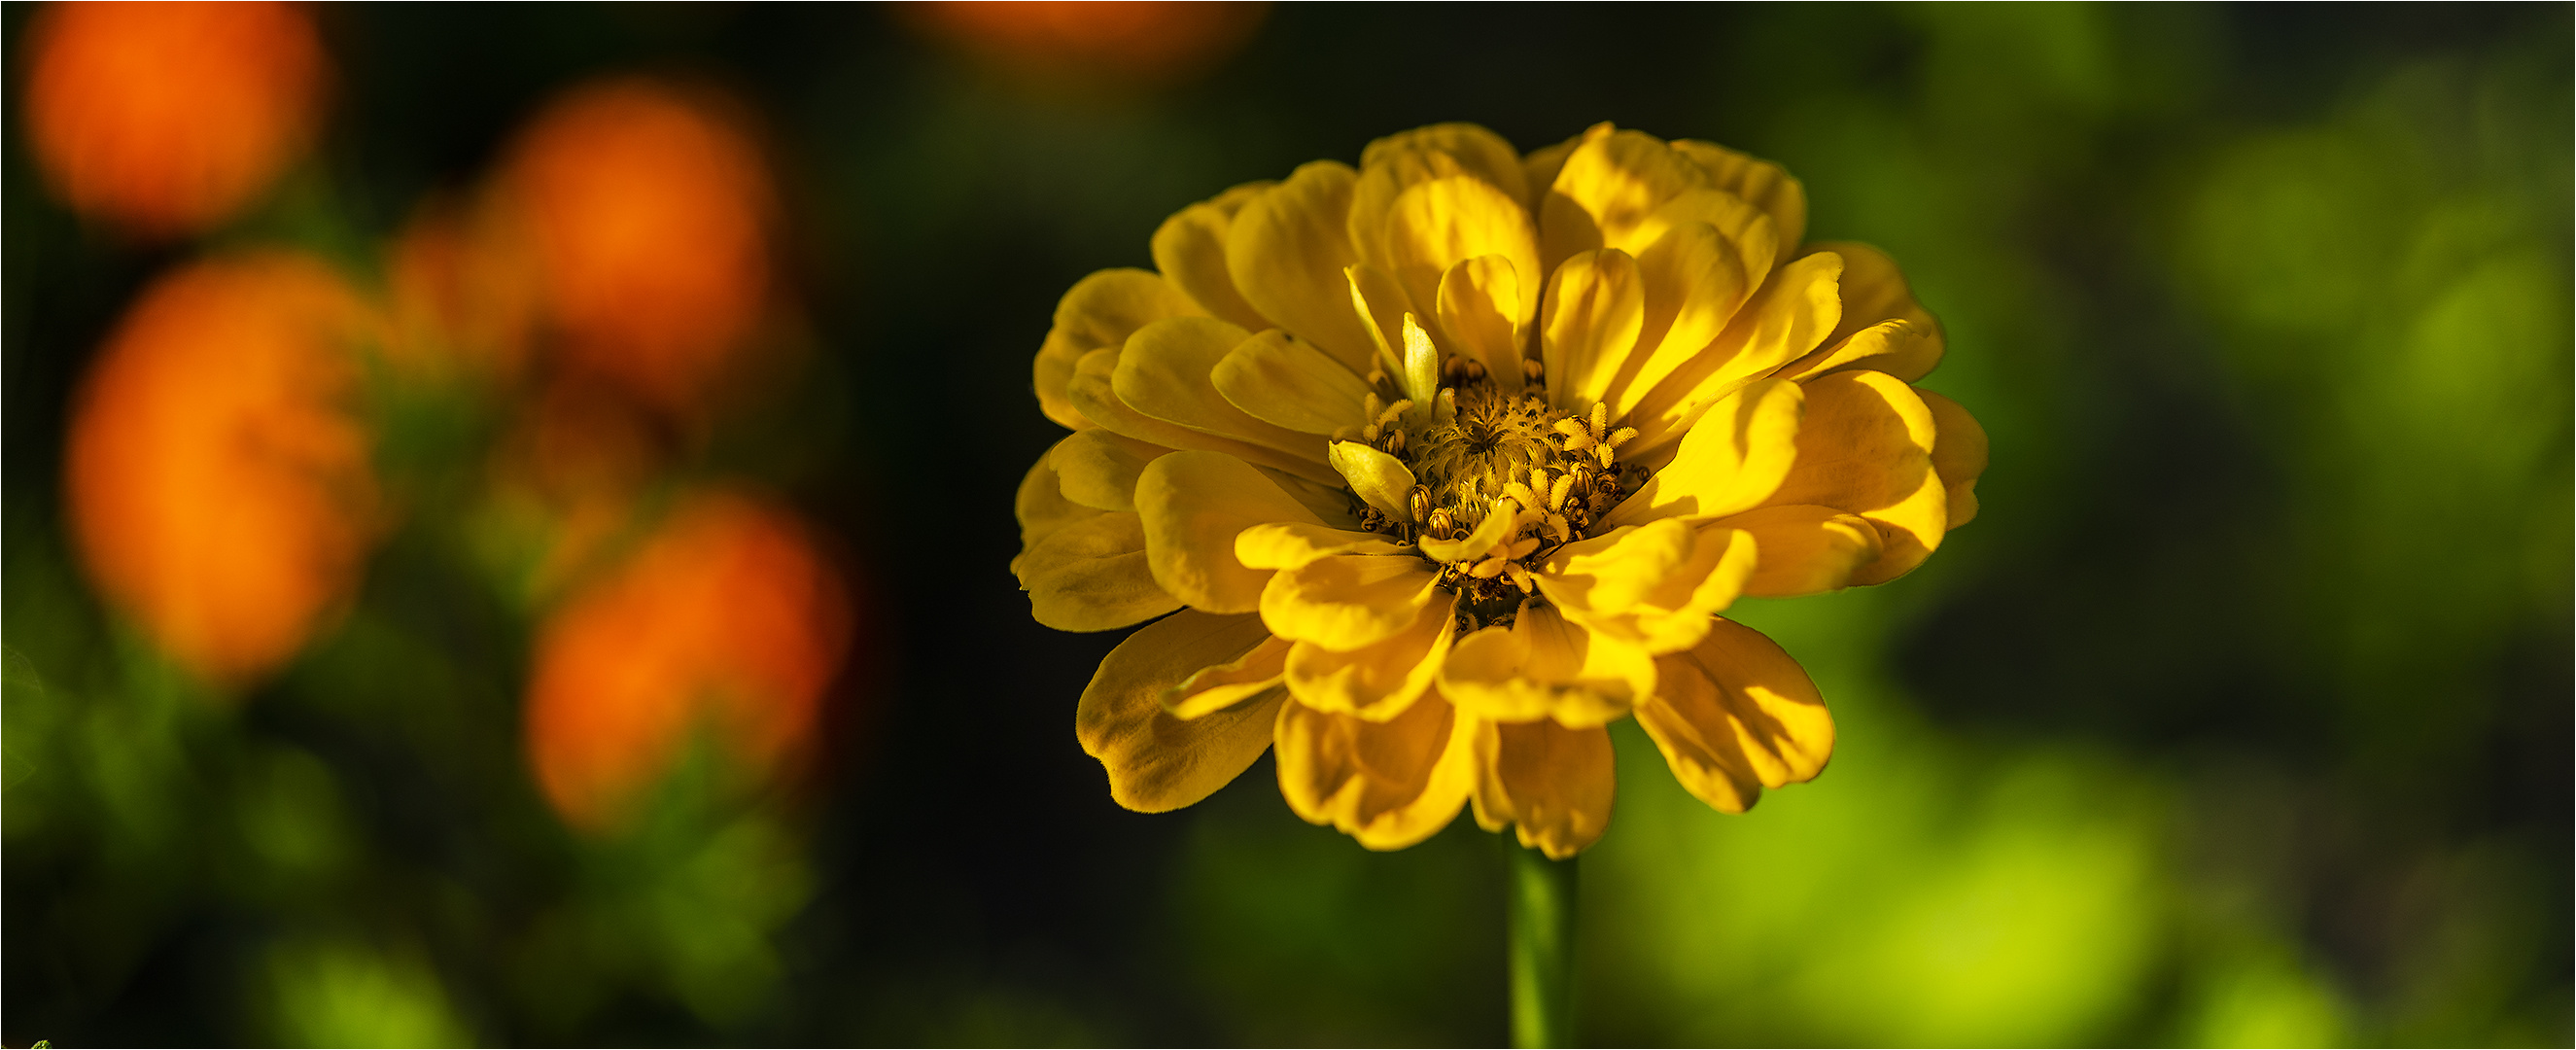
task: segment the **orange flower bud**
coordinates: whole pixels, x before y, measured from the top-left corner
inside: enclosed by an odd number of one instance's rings
[[[541,113],[518,141],[499,178],[502,206],[516,208],[531,234],[545,292],[545,306],[566,365],[624,386],[649,402],[674,410],[697,407],[763,323],[771,301],[771,230],[777,205],[762,152],[728,106],[712,98],[648,80],[615,80],[576,90]]]
[[[1237,49],[1266,15],[1267,4],[1138,0],[1116,3],[1074,2],[1067,0],[999,0],[995,2],[940,1],[908,5],[914,20],[933,33],[954,40],[985,59],[1016,73],[1047,79],[1116,79],[1150,81],[1181,79],[1205,70]]]
[[[71,524],[87,569],[104,595],[185,666],[217,684],[242,685],[284,662],[357,587],[377,502],[366,428],[349,412],[360,370],[352,347],[373,325],[365,307],[337,273],[310,259],[281,251],[204,261],[165,278],[143,295],[102,349],[75,402],[67,445],[66,473]]]
[[[842,582],[792,515],[737,494],[702,494],[684,501],[628,561],[574,595],[553,614],[539,637],[526,711],[529,754],[545,796],[568,822],[590,831],[612,830],[674,761],[689,731],[703,725],[753,774],[775,774],[811,745],[825,691],[841,670],[852,640],[851,606]]]
[[[29,29],[31,69],[25,95],[27,128],[39,165],[56,192],[76,209],[142,237],[159,238],[204,231],[249,204],[310,146],[319,122],[328,67],[315,27],[301,7],[266,2],[214,3],[153,2],[48,4]]]

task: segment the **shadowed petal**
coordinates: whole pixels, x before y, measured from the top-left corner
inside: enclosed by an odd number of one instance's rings
[[[1221,362],[1253,336],[1236,326],[1211,318],[1171,318],[1145,326],[1131,336],[1112,373],[1112,388],[1119,400],[1145,415],[1195,430],[1289,454],[1311,464],[1324,460],[1323,438],[1270,424],[1233,405],[1219,391],[1212,378]]]
[[[1234,216],[1252,199],[1274,184],[1265,181],[1235,187],[1206,202],[1192,205],[1168,218],[1151,239],[1151,252],[1157,268],[1170,284],[1184,293],[1204,312],[1255,332],[1272,324],[1244,300],[1227,265],[1225,241]]]
[[[1653,465],[1658,455],[1689,432],[1703,412],[1737,390],[1758,381],[1819,345],[1840,317],[1841,305],[1837,289],[1841,259],[1829,252],[1797,259],[1764,284],[1706,351],[1683,362],[1641,398],[1628,420],[1640,436],[1622,453]]]
[[[1467,722],[1435,695],[1419,701],[1388,721],[1374,722],[1350,715],[1321,712],[1291,700],[1279,709],[1275,729],[1278,771],[1283,797],[1300,817],[1314,824],[1331,824],[1373,850],[1395,850],[1417,843],[1444,828],[1456,816],[1472,788],[1474,767]]]
[[[1846,585],[1855,569],[1876,559],[1883,549],[1878,530],[1865,519],[1827,507],[1811,505],[1783,505],[1765,507],[1718,520],[1717,525],[1741,530],[1752,536],[1759,556],[1754,573],[1745,581],[1743,594],[1756,597],[1794,597],[1835,591]]]
[[[1806,225],[1807,205],[1802,184],[1778,165],[1716,144],[1694,140],[1675,140],[1671,148],[1699,165],[1707,174],[1709,188],[1727,191],[1762,210],[1771,220],[1783,250],[1794,251],[1802,244]]]
[[[1283,693],[1188,720],[1173,717],[1162,705],[1166,693],[1204,668],[1230,663],[1261,644],[1268,636],[1256,616],[1220,616],[1185,610],[1137,630],[1108,655],[1083,693],[1077,709],[1076,734],[1085,752],[1101,762],[1108,772],[1113,800],[1123,807],[1143,812],[1165,812],[1195,803],[1231,781],[1269,746],[1277,708],[1286,701]]]
[[[1283,688],[1284,665],[1292,643],[1272,636],[1231,662],[1202,668],[1163,694],[1164,709],[1174,717],[1186,720],[1197,719],[1249,701],[1272,699],[1272,694]]]
[[[1063,496],[1074,503],[1106,511],[1134,511],[1134,484],[1148,463],[1171,450],[1096,427],[1078,432],[1057,443],[1045,460],[1061,479]]]
[[[1034,382],[1043,413],[1057,423],[1076,430],[1096,425],[1079,411],[1069,398],[1068,387],[1082,358],[1096,349],[1121,347],[1135,330],[1161,318],[1199,314],[1199,308],[1185,295],[1152,272],[1130,268],[1099,271],[1076,283],[1058,303],[1053,323],[1034,364]]]
[[[1654,689],[1652,657],[1643,648],[1598,634],[1567,619],[1556,609],[1527,601],[1510,627],[1487,627],[1458,640],[1441,669],[1440,688],[1461,710],[1481,719],[1515,722],[1545,719],[1572,726],[1597,726],[1618,718]]]
[[[1257,525],[1238,533],[1235,549],[1238,560],[1248,567],[1258,569],[1293,569],[1330,555],[1349,554],[1384,555],[1404,553],[1407,548],[1380,533],[1293,522]]]
[[[1516,724],[1485,722],[1477,727],[1475,743],[1478,776],[1473,796],[1477,820],[1485,829],[1498,831],[1507,824],[1515,825],[1521,845],[1541,850],[1552,859],[1565,860],[1596,842],[1607,829],[1615,796],[1615,757],[1606,728],[1567,728],[1550,720]]]
[[[1272,322],[1327,353],[1357,374],[1367,374],[1374,349],[1350,308],[1346,268],[1358,261],[1346,230],[1356,172],[1338,162],[1320,161],[1301,166],[1285,181],[1253,197],[1234,218],[1227,233],[1226,260],[1236,285],[1250,306]]]
[[[1918,304],[1896,263],[1878,248],[1854,242],[1827,242],[1814,247],[1812,254],[1832,253],[1843,259],[1844,269],[1841,280],[1842,316],[1822,348],[1783,371],[1803,377],[1845,367],[1861,367],[1889,373],[1909,382],[1919,380],[1936,366],[1944,353],[1944,336],[1938,321]],[[1862,332],[1894,321],[1904,321],[1905,336],[1873,344],[1858,344],[1857,338]]]
[[[1256,334],[1227,353],[1210,374],[1214,386],[1230,404],[1257,419],[1291,431],[1320,435],[1368,423],[1363,403],[1370,389],[1368,383],[1329,355],[1276,329]]]
[[[1722,400],[1684,437],[1675,455],[1645,485],[1604,516],[1596,529],[1613,528],[1677,516],[1699,518],[1737,513],[1768,501],[1792,471],[1799,450],[1808,393],[1799,384],[1769,379],[1743,389]]]
[[[1247,567],[1236,557],[1236,536],[1252,526],[1277,522],[1323,524],[1304,505],[1247,464],[1220,453],[1191,451],[1172,453],[1152,462],[1140,476],[1136,493],[1147,557],[1154,578],[1168,591],[1199,610],[1221,613],[1242,613],[1257,610],[1271,570]]]
[[[1451,645],[1454,628],[1455,595],[1442,595],[1426,605],[1409,628],[1381,642],[1349,652],[1338,652],[1310,642],[1298,642],[1286,661],[1286,682],[1292,694],[1303,704],[1320,711],[1354,715],[1372,721],[1387,721],[1410,707],[1430,688]]]
[[[1066,631],[1099,631],[1128,626],[1178,608],[1182,603],[1157,584],[1148,564],[1144,534],[1136,514],[1106,513],[1072,522],[1050,532],[1012,562],[1012,568],[1031,601],[1033,618],[1045,626]]]
[[[1273,575],[1261,592],[1258,604],[1264,619],[1278,635],[1346,651],[1372,645],[1407,629],[1438,593],[1434,575],[1419,558],[1407,556],[1331,555]]]
[[[1833,722],[1811,680],[1792,658],[1758,632],[1727,620],[1694,650],[1658,659],[1663,687],[1654,700],[1638,707],[1637,717],[1685,788],[1721,812],[1741,813],[1754,804],[1763,788],[1806,781],[1821,771],[1830,756],[1834,739]]]
[[[1541,345],[1550,402],[1562,411],[1581,412],[1602,399],[1636,344],[1644,321],[1644,290],[1634,258],[1614,248],[1576,254],[1558,267],[1550,280],[1540,322]]]
[[[1933,466],[1944,482],[1947,502],[1947,528],[1956,529],[1974,519],[1978,507],[1974,488],[1988,464],[1988,442],[1982,427],[1965,408],[1945,396],[1918,388],[1916,392],[1933,416],[1936,427],[1935,443],[1931,455]]]
[[[1879,584],[1913,569],[1939,545],[1948,521],[1945,486],[1930,461],[1936,428],[1931,411],[1911,387],[1884,372],[1835,372],[1801,385],[1807,392],[1807,413],[1798,433],[1796,459],[1787,477],[1768,502],[1773,505],[1811,504],[1830,507],[1868,519],[1881,533],[1882,549],[1879,557],[1855,571],[1853,585]]]

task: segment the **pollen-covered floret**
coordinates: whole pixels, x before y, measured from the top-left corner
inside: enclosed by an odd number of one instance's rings
[[[1380,407],[1360,437],[1404,464],[1416,478],[1403,519],[1379,511],[1354,494],[1351,500],[1366,527],[1413,543],[1437,567],[1439,587],[1463,596],[1457,614],[1460,631],[1512,623],[1524,601],[1543,603],[1533,570],[1558,548],[1582,535],[1594,520],[1644,481],[1644,468],[1617,462],[1614,449],[1636,436],[1634,428],[1607,429],[1607,407],[1596,404],[1588,414],[1569,414],[1548,404],[1542,369],[1531,367],[1523,390],[1506,394],[1475,361],[1452,357],[1443,372],[1439,410],[1425,417],[1419,430],[1406,427],[1411,401]]]

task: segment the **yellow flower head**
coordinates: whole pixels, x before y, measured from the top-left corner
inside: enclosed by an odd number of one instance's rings
[[[1299,815],[1386,850],[1424,840],[1472,802],[1479,823],[1561,858],[1594,843],[1607,826],[1615,785],[1607,723],[1634,714],[1687,789],[1721,811],[1741,812],[1766,788],[1812,778],[1829,758],[1834,726],[1808,676],[1768,638],[1718,616],[1738,595],[1793,596],[1885,581],[1911,570],[1973,513],[1986,440],[1958,404],[1910,386],[1941,358],[1943,336],[1884,253],[1858,244],[1804,245],[1804,190],[1779,167],[1714,145],[1601,127],[1527,156],[1482,127],[1448,123],[1372,142],[1357,169],[1328,160],[1191,205],[1153,235],[1154,272],[1111,269],[1082,280],[1063,298],[1034,368],[1041,409],[1072,432],[1030,470],[1017,497],[1025,550],[1012,564],[1041,624],[1100,631],[1154,619],[1111,652],[1080,699],[1076,731],[1124,807],[1164,812],[1205,798],[1274,746],[1282,794]]]

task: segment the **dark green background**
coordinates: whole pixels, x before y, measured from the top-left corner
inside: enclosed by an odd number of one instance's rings
[[[1832,768],[1734,818],[1683,796],[1640,735],[1621,731],[1621,803],[1605,844],[1585,856],[1579,1028],[1587,1041],[1651,1043],[2566,1044],[2571,1037],[2571,26],[2568,6],[1279,6],[1242,52],[1197,81],[1147,90],[1034,90],[925,42],[882,8],[330,7],[322,12],[342,87],[323,155],[219,243],[289,240],[365,262],[425,192],[464,185],[548,94],[596,73],[713,75],[759,106],[788,186],[793,282],[822,351],[780,402],[727,422],[687,474],[761,478],[827,525],[868,581],[876,659],[848,683],[827,786],[802,810],[729,801],[682,774],[646,828],[614,844],[577,841],[542,810],[517,757],[528,615],[494,594],[435,512],[412,519],[375,560],[358,612],[236,712],[204,704],[98,607],[64,553],[58,467],[66,391],[134,291],[202,246],[136,251],[87,231],[43,194],[8,104],[0,344],[5,353],[5,1033],[13,1044],[300,1042],[1481,1043],[1503,1039],[1500,854],[1468,821],[1415,850],[1377,856],[1287,813],[1265,762],[1197,809],[1161,817],[1120,812],[1070,734],[1074,697],[1113,638],[1040,629],[1010,579],[1012,488],[1056,434],[1029,396],[1027,370],[1058,294],[1091,269],[1144,264],[1155,224],[1181,205],[1429,121],[1477,120],[1529,150],[1603,120],[1771,156],[1806,181],[1814,235],[1887,247],[1949,330],[1949,359],[1925,384],[1968,405],[1993,439],[1980,517],[1911,578],[1829,598],[1738,607],[1813,671],[1841,725]],[[396,463],[426,493],[458,479]]]

